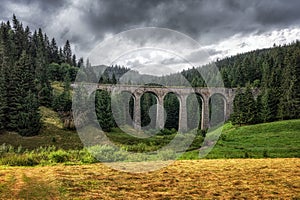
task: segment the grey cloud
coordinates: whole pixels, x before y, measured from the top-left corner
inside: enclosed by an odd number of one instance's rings
[[[68,30],[64,28],[60,30],[55,30],[61,38],[70,37],[71,42],[81,49],[81,53],[90,50],[96,42],[102,41],[106,34],[113,34],[130,29],[151,26],[169,28],[182,32],[192,37],[205,45],[215,44],[226,39],[236,34],[248,34],[253,33],[260,34],[271,30],[284,28],[294,26],[299,26],[300,22],[300,1],[298,0],[229,0],[189,0],[185,1],[179,0],[153,0],[149,1],[135,0],[88,0],[76,3],[70,0],[51,0],[47,1],[33,0],[25,0],[21,1],[13,0],[11,2],[29,7],[33,5],[38,5],[39,11],[29,16],[22,16],[22,13],[15,13],[20,19],[25,21],[34,27],[38,26],[45,27],[55,22],[57,14],[63,13],[70,8],[78,9],[78,26],[83,23],[89,34],[94,36],[90,42],[80,38],[76,33],[70,33],[73,29]],[[5,12],[7,1],[1,3],[0,7],[1,19],[6,19],[13,14]],[[75,17],[66,15],[67,18]],[[66,26],[73,26],[73,24],[69,24]]]

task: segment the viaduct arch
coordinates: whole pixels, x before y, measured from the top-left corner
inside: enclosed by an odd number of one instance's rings
[[[124,91],[128,92],[132,94],[134,98],[134,110],[133,121],[135,129],[141,129],[141,108],[140,101],[143,94],[147,92],[152,93],[156,96],[157,101],[157,105],[156,128],[163,128],[164,124],[164,112],[163,107],[164,97],[169,93],[173,93],[177,95],[180,104],[179,113],[179,125],[178,130],[184,133],[187,129],[187,97],[191,94],[196,94],[201,96],[202,102],[201,129],[205,130],[210,127],[209,116],[209,101],[212,96],[216,94],[220,94],[224,99],[224,114],[225,120],[229,119],[230,115],[233,111],[233,101],[236,93],[236,89],[232,88],[195,88],[173,87],[142,86],[128,85],[108,85],[98,84],[97,89],[101,90],[105,90],[111,93],[114,92],[118,93]]]

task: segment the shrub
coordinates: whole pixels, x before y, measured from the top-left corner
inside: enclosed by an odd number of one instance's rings
[[[269,155],[267,151],[265,149],[263,152],[263,157],[265,158],[269,158]]]
[[[68,161],[69,161],[69,157],[70,157],[69,153],[65,151],[60,149],[60,150],[55,151],[50,153],[48,156],[49,161],[51,162],[58,163],[62,163]]]
[[[132,153],[128,154],[128,155],[126,160],[132,162],[138,162],[149,161],[150,159],[148,155],[143,153]]]
[[[1,158],[0,162],[2,165],[17,166],[33,166],[38,165],[40,161],[38,160],[38,156],[37,156],[34,154],[9,154],[2,158]]]
[[[116,147],[109,145],[97,145],[95,146],[89,147],[88,150],[91,154],[93,156],[98,159],[97,160],[104,162],[108,162],[121,161],[125,160],[127,155],[126,152],[120,150]]]
[[[157,156],[159,160],[172,160],[176,159],[176,152],[172,150],[166,149],[168,150],[163,150],[158,152]]]
[[[245,158],[250,158],[250,156],[248,152],[245,152],[244,157]]]

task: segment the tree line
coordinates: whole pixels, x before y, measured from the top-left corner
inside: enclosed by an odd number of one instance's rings
[[[0,29],[0,126],[1,130],[15,131],[24,136],[28,136],[37,134],[41,127],[41,116],[39,112],[39,106],[53,107],[56,111],[70,109],[70,108],[63,108],[62,104],[70,105],[70,95],[67,91],[69,86],[65,85],[65,89],[62,94],[54,95],[51,81],[64,81],[68,84],[75,79],[78,68],[83,65],[83,59],[81,58],[77,61],[76,57],[72,52],[69,40],[67,40],[63,48],[57,46],[55,38],[49,40],[48,36],[40,29],[36,30],[32,33],[28,26],[24,28],[22,23],[14,15],[12,21],[1,22]]]

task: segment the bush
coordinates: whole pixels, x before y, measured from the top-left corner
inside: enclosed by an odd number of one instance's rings
[[[169,149],[165,150],[159,151],[157,155],[159,160],[175,160],[177,156],[175,151],[171,150],[167,150]]]
[[[39,164],[40,160],[39,160],[37,155],[33,154],[9,154],[2,158],[1,159],[0,161],[1,165],[16,166],[34,166]]]
[[[97,161],[97,159],[92,155],[91,154],[87,149],[83,149],[85,150],[81,150],[79,153],[78,160],[79,160],[83,163],[89,164],[96,163]]]
[[[173,128],[171,130],[169,129],[165,129],[161,130],[159,134],[157,135],[170,135],[178,133],[177,132],[177,130]]]
[[[199,129],[197,131],[197,135],[201,135],[202,137],[206,137],[207,130],[203,130]]]
[[[93,156],[98,160],[102,162],[107,162],[122,161],[126,159],[127,155],[127,153],[118,149],[119,148],[109,145],[97,145],[95,146],[89,147],[88,150],[91,154]]]
[[[267,151],[265,149],[263,152],[263,157],[265,158],[269,158],[270,157]]]
[[[70,156],[68,152],[65,151],[60,149],[60,150],[52,152],[48,155],[48,158],[50,162],[58,163],[62,163],[68,161],[69,161]]]

